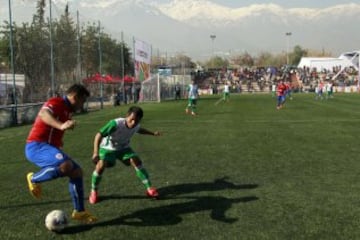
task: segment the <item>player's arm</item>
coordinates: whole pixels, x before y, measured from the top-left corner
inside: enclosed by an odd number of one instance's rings
[[[103,137],[102,136],[100,132],[99,132],[95,135],[93,145],[93,154],[92,159],[93,163],[95,163],[96,164],[99,160],[99,148],[101,147],[99,147]]]
[[[60,130],[64,131],[68,129],[73,129],[75,126],[75,121],[73,120],[68,120],[64,122],[62,122],[55,118],[53,114],[50,110],[46,108],[42,108],[39,113],[39,116],[43,122],[52,127]]]
[[[117,129],[117,124],[115,120],[110,120],[107,124],[102,127],[99,132],[97,132],[94,138],[93,147],[93,153],[92,160],[95,165],[99,160],[99,153],[100,145],[102,141],[103,138],[108,136]]]
[[[144,128],[140,128],[138,131],[139,134],[151,135],[156,136],[160,136],[161,134],[160,132],[156,131],[153,132]]]

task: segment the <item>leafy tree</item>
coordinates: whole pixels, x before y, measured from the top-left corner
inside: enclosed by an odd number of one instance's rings
[[[53,23],[54,29],[54,35],[53,39],[54,49],[55,64],[56,76],[62,80],[62,82],[72,80],[75,76],[74,72],[76,68],[77,64],[77,48],[78,44],[77,39],[77,34],[74,22],[70,15],[68,9],[67,5],[64,12],[59,21]]]
[[[122,49],[123,47],[124,63],[124,73],[127,74],[133,73],[133,64],[131,61],[131,53],[129,49],[125,43],[119,43],[113,39],[106,33],[101,33],[100,42],[102,58],[102,74],[110,74],[117,75],[121,76],[122,71],[121,56]],[[99,72],[100,61],[99,60],[99,33],[98,26],[94,24],[89,24],[83,29],[81,38],[82,54],[82,64],[86,73],[86,75],[90,75]]]
[[[10,64],[10,53],[11,55],[9,44],[10,39],[9,38],[10,26],[8,22],[6,20],[4,26],[2,26],[2,30],[0,32],[1,36],[0,41],[0,72],[9,72]]]
[[[37,6],[37,14],[33,15],[33,20],[31,24],[23,23],[21,27],[15,27],[15,39],[16,59],[17,73],[24,73],[26,77],[25,80],[24,101],[37,101],[40,99],[34,99],[33,96],[36,96],[41,99],[45,98],[48,89],[51,84],[50,79],[50,48],[49,25],[45,23],[44,18],[45,0],[39,0]]]
[[[333,54],[330,52],[328,52],[324,49],[320,50],[308,49],[306,50],[306,54],[305,56],[323,57],[333,57]]]
[[[208,68],[213,68],[217,69],[226,68],[229,66],[229,61],[226,59],[222,58],[218,56],[215,56],[213,57],[205,63],[205,66]]]
[[[293,65],[298,65],[302,57],[307,55],[307,50],[302,49],[301,46],[297,45],[294,48],[292,53],[290,53],[290,64]]]
[[[247,52],[245,52],[241,55],[239,55],[232,58],[232,60],[235,65],[246,66],[250,67],[254,65],[255,61],[253,56],[252,56]]]
[[[126,45],[123,43],[119,43],[115,40],[111,38],[108,34],[102,34],[101,37],[101,47],[103,59],[103,73],[104,73],[121,76],[122,72],[121,65],[121,55],[123,50],[124,58],[124,72],[125,74],[129,74],[133,72],[133,68],[131,63],[130,65],[130,58],[131,60],[130,52]]]
[[[274,66],[274,55],[269,52],[261,52],[257,57],[255,63],[256,66]]]

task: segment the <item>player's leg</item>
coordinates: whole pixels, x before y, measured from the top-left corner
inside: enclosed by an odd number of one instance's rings
[[[146,189],[146,193],[149,197],[156,198],[160,195],[158,194],[157,189],[153,187],[149,177],[149,175],[147,171],[143,166],[142,162],[138,156],[131,148],[127,148],[121,153],[123,153],[122,162],[126,165],[130,165],[134,168],[136,175],[143,184]]]
[[[89,202],[90,204],[94,204],[98,202],[98,188],[102,178],[102,174],[103,174],[105,168],[105,164],[104,160],[99,160],[97,163],[95,168],[91,176],[91,189],[89,197]]]
[[[84,201],[83,175],[81,167],[74,161],[71,160],[72,166],[67,166],[68,168],[65,175],[69,177],[69,191],[72,201],[74,209],[71,215],[72,219],[80,221],[84,223],[92,223],[98,220],[97,219],[97,218],[92,215],[92,214],[85,210]]]
[[[98,192],[99,187],[102,177],[106,167],[111,167],[115,166],[117,157],[116,151],[109,151],[104,149],[100,149],[99,153],[99,157],[100,159],[97,163],[91,177],[91,189],[89,197],[89,203],[94,204],[98,202],[99,201]]]
[[[146,192],[149,197],[155,198],[159,197],[159,195],[156,189],[157,188],[152,187],[151,181],[150,180],[149,175],[147,171],[143,166],[141,161],[138,157],[134,157],[130,159],[129,159],[131,164],[134,168],[137,176],[141,181],[145,187],[146,188]]]
[[[44,143],[33,142],[26,144],[25,151],[26,158],[31,162],[41,168],[37,173],[29,172],[27,175],[27,181],[30,193],[36,198],[41,198],[41,187],[40,183],[52,180],[63,176],[64,172],[62,171],[61,166],[66,163],[68,159],[67,155],[57,148],[51,145]]]
[[[277,99],[277,109],[280,109],[281,107],[281,100],[282,102],[281,96],[278,96]]]
[[[286,98],[284,94],[281,98],[281,108],[283,108],[286,101]]]
[[[192,99],[189,98],[188,101],[188,103],[185,110],[186,114],[189,114],[190,112],[190,110],[192,106]]]
[[[197,100],[196,99],[192,99],[191,104],[191,114],[194,116],[197,114],[196,109]]]

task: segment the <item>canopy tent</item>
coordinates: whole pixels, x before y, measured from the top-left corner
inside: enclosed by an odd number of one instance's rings
[[[326,70],[330,70],[334,68],[335,67],[341,67],[339,68],[344,69],[347,67],[352,67],[356,69],[357,70],[359,70],[359,55],[360,51],[354,51],[350,52],[342,53],[338,58],[318,57],[302,57],[298,65],[298,68],[305,68],[303,67],[315,68],[319,71],[326,69]]]
[[[98,73],[83,79],[83,83],[87,83],[88,84],[93,83],[97,83],[102,82],[106,84],[110,84],[123,83],[133,83],[135,82],[135,78],[127,75],[122,79],[118,76],[106,75],[102,76]]]
[[[347,61],[343,59],[337,58],[324,58],[306,57],[302,57],[298,65],[298,68],[304,68],[304,67],[312,69],[316,68],[319,71],[326,70],[330,70],[334,68],[335,67],[341,67],[342,69],[346,67],[350,67],[352,64]]]
[[[357,70],[359,70],[359,65],[360,67],[359,61],[359,57],[360,51],[358,50],[359,51],[354,51],[350,52],[342,53],[339,58],[344,60],[345,61],[350,63],[348,64],[352,64],[352,66]]]

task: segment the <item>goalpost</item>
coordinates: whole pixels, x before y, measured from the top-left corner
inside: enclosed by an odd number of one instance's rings
[[[179,85],[183,94],[186,90],[186,86],[191,82],[191,75],[168,75],[152,74],[150,79],[144,81],[141,83],[140,102],[160,102],[164,100],[171,100],[175,99],[175,85]]]

